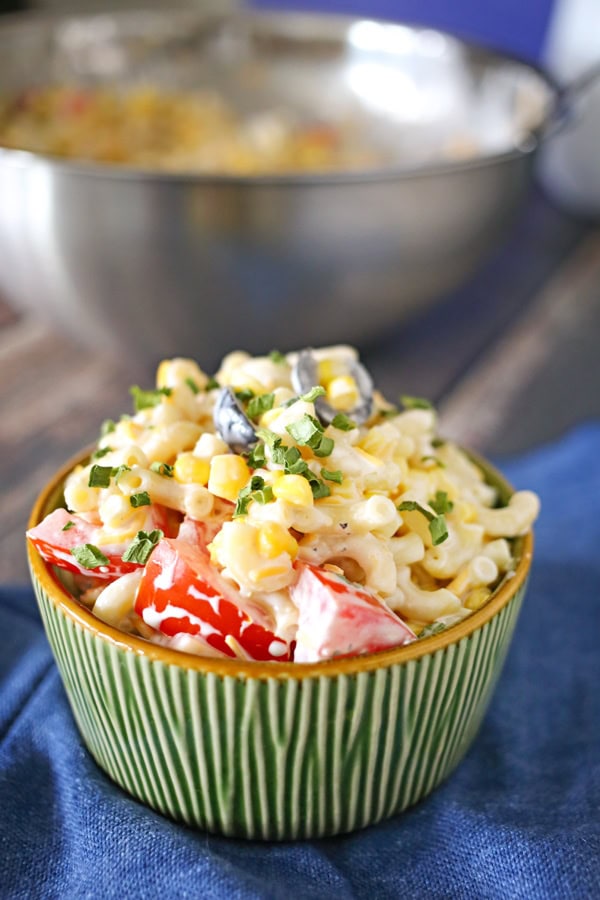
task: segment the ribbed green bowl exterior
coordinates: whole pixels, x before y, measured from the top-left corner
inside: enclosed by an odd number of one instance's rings
[[[371,824],[401,811],[426,795],[450,773],[465,753],[480,724],[509,645],[526,585],[492,618],[474,633],[440,650],[409,661],[351,675],[252,678],[222,676],[159,662],[117,645],[75,622],[52,601],[34,576],[34,583],[43,620],[82,737],[97,762],[124,790],[160,812],[194,826],[230,836],[265,839],[298,839],[343,833]]]

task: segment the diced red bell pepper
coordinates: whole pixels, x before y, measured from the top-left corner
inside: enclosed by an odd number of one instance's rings
[[[376,594],[328,570],[302,563],[298,580],[290,590],[292,598],[299,610],[299,621],[294,658],[296,662],[313,662],[333,657],[344,657],[373,652],[402,645],[415,639],[416,635]]]
[[[238,655],[226,640],[228,636],[238,643],[243,653],[255,660],[290,660],[290,646],[275,634],[267,617],[259,608],[247,603],[242,604],[238,593],[215,569],[206,553],[197,545],[184,540],[163,539],[156,547],[146,565],[137,594],[135,609],[148,625],[171,637],[181,633],[199,636],[213,647],[231,657]]]

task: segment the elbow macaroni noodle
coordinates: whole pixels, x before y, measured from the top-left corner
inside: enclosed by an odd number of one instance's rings
[[[352,348],[340,346],[312,351],[327,400],[348,412],[344,427],[324,426],[323,435],[334,443],[327,455],[319,456],[312,445],[296,441],[288,429],[307,417],[316,417],[315,401],[296,395],[289,376],[296,354],[254,358],[240,351],[226,355],[216,376],[217,385],[231,387],[243,401],[272,394],[272,406],[259,410],[251,420],[265,446],[260,465],[252,466],[248,454],[232,452],[213,425],[213,409],[217,391],[209,377],[192,360],[172,359],[159,364],[156,390],[133,416],[125,416],[100,439],[95,461],[75,469],[67,479],[64,495],[68,509],[99,525],[108,543],[134,539],[137,532],[151,526],[150,511],[159,506],[180,520],[185,516],[204,522],[213,536],[209,546],[211,563],[236,591],[268,611],[283,632],[292,634],[296,619],[289,591],[297,577],[298,562],[332,567],[373,592],[418,632],[431,623],[457,621],[484,603],[513,566],[510,540],[527,532],[538,514],[539,500],[529,491],[517,491],[506,506],[496,508],[497,494],[476,464],[457,446],[437,440],[435,410],[428,408],[393,409],[375,392],[374,409],[367,423],[356,425],[347,409],[351,390],[348,368],[357,355]],[[93,611],[106,622],[191,652],[212,653],[205,641],[182,635],[171,638],[154,631],[133,612],[140,571],[123,575],[98,591]],[[304,474],[288,474],[273,448],[276,438],[285,449],[297,448],[299,461],[306,463]],[[89,487],[92,465],[111,466],[113,474],[105,487]],[[246,490],[251,497],[241,515],[235,516],[233,504]],[[252,477],[260,476],[265,491],[258,498],[252,494]],[[434,521],[448,533],[444,540],[435,540]],[[130,501],[147,494],[148,503],[136,509]]]

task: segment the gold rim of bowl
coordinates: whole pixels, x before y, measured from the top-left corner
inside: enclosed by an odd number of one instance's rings
[[[409,662],[444,649],[467,637],[485,625],[505,606],[509,603],[526,580],[530,569],[533,550],[533,535],[531,531],[522,538],[522,548],[514,574],[506,578],[485,605],[460,622],[437,634],[416,641],[407,645],[359,656],[335,658],[314,663],[250,661],[204,657],[165,647],[123,632],[99,620],[68,593],[29,541],[28,546],[28,558],[33,575],[53,603],[78,626],[123,650],[166,664],[221,676],[267,679],[297,679],[358,674]],[[38,496],[32,510],[28,525],[30,529],[42,520],[49,510],[52,502],[60,493],[63,481],[75,465],[85,462],[90,456],[90,450],[68,461],[52,478]],[[505,478],[487,461],[469,451],[470,455],[483,470],[508,491],[513,492]]]

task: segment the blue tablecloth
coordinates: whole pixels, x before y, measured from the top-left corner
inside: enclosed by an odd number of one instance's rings
[[[600,898],[600,428],[590,425],[503,467],[517,486],[537,489],[543,501],[532,580],[514,642],[490,710],[473,748],[451,778],[429,798],[405,814],[353,835],[305,843],[264,844],[220,838],[180,827],[128,798],[95,766],[78,736],[28,587],[0,590],[0,630],[3,646],[0,656],[0,898],[51,898],[290,898],[525,898],[532,900]]]

